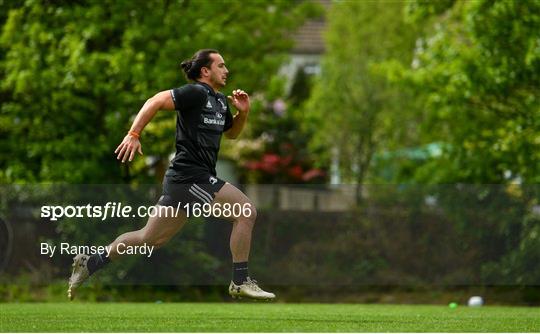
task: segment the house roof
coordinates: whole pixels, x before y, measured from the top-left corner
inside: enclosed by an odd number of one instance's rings
[[[323,16],[322,18],[316,18],[318,19],[308,20],[294,35],[295,45],[292,51],[293,54],[320,54],[324,53],[325,49],[323,34],[325,27],[325,20]],[[315,0],[325,7],[327,11],[331,5],[331,0]]]

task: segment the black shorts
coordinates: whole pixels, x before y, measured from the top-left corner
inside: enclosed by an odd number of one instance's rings
[[[187,203],[190,208],[195,202],[203,205],[206,203],[211,204],[214,199],[217,192],[225,185],[225,181],[209,174],[195,176],[178,184],[178,179],[173,176],[166,174],[163,181],[163,190],[162,195],[157,203],[162,206],[171,206],[176,207],[180,206],[186,212],[185,206]]]

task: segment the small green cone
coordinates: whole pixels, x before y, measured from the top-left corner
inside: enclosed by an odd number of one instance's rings
[[[454,309],[456,309],[458,305],[457,303],[453,302],[452,302],[448,304],[449,308]]]

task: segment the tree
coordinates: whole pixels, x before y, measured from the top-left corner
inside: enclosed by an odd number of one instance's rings
[[[366,176],[374,153],[386,141],[404,133],[395,130],[403,116],[400,91],[389,85],[385,77],[378,72],[378,64],[393,59],[405,64],[410,63],[415,37],[414,30],[405,23],[402,14],[404,4],[400,2],[390,2],[343,1],[335,3],[328,16],[328,30],[326,36],[327,51],[322,61],[322,73],[315,84],[314,90],[306,109],[306,125],[318,128],[311,147],[316,148],[324,147],[326,155],[321,158],[327,161],[331,159],[332,150],[336,151],[340,163],[339,168],[345,182],[362,183]]]
[[[481,212],[483,208],[493,208],[489,214],[491,218],[483,216],[479,219],[489,224],[475,231],[465,226],[466,235],[489,251],[482,265],[482,275],[486,282],[506,284],[536,284],[540,274],[532,269],[539,256],[538,221],[533,209],[538,202],[538,187],[530,186],[540,179],[540,158],[538,148],[540,141],[540,103],[540,43],[538,37],[540,26],[540,3],[536,1],[479,1],[409,2],[408,17],[425,29],[418,40],[413,66],[390,69],[395,81],[415,92],[421,106],[423,123],[419,135],[425,142],[444,142],[442,154],[417,168],[414,173],[416,181],[430,183],[459,183],[456,188],[468,183],[480,184],[477,193],[472,196],[463,192],[446,200],[457,208],[470,207],[473,213]],[[500,199],[516,203],[510,207],[517,208],[515,218],[499,219],[513,210],[501,204]],[[493,188],[485,184],[495,184],[507,184]],[[481,206],[474,209],[475,198]],[[458,216],[454,224],[460,224]]]
[[[2,4],[8,12],[8,16],[1,15],[2,31],[0,42],[0,65],[2,105],[0,111],[0,146],[3,153],[0,159],[0,182],[21,182],[118,183],[149,180],[148,176],[150,160],[163,169],[174,146],[174,113],[160,113],[143,134],[144,151],[154,159],[137,159],[131,166],[120,167],[112,151],[125,134],[134,115],[151,94],[183,84],[179,66],[181,59],[190,57],[198,48],[209,47],[218,48],[228,62],[231,72],[230,88],[239,87],[251,92],[265,89],[288,49],[292,46],[289,33],[313,13],[314,5],[307,2],[268,1],[258,2],[188,1],[97,1],[45,4],[39,1],[27,1],[20,4]]]
[[[417,180],[431,182],[466,182],[477,183],[538,182],[540,178],[540,159],[538,147],[540,140],[540,110],[538,101],[540,97],[540,47],[538,36],[540,25],[540,3],[536,1],[447,1],[436,6],[432,3],[418,1],[409,3],[409,17],[424,28],[424,33],[417,48],[413,67],[404,67],[399,81],[404,86],[412,87],[421,101],[424,123],[421,129],[421,135],[426,142],[445,142],[442,158],[434,159],[416,171]]]

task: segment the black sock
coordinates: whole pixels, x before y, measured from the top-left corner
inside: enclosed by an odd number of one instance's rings
[[[102,254],[97,254],[91,255],[87,262],[87,267],[90,275],[91,275],[98,270],[102,268],[111,261],[110,260],[104,253]]]
[[[236,285],[240,285],[247,280],[248,274],[248,262],[236,262],[238,263],[233,263],[233,281]]]

